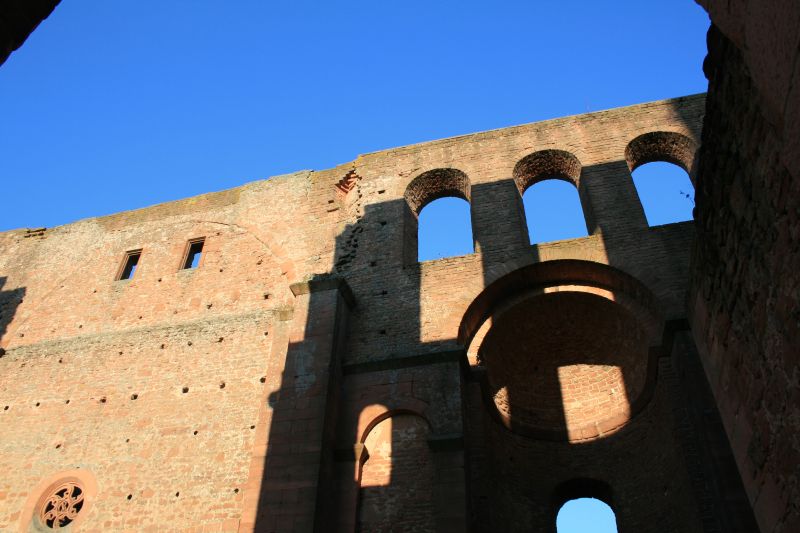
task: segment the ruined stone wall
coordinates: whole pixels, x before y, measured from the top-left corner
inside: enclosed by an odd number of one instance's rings
[[[796,2],[721,2],[710,0],[699,2],[707,8],[714,23],[708,35],[709,54],[704,67],[710,85],[697,184],[697,247],[693,265],[689,310],[696,339],[744,482],[762,532],[800,531],[800,387],[798,383],[798,355],[800,351],[800,243],[799,239],[800,155],[800,12]]]
[[[649,228],[629,172],[652,159],[678,163],[692,175],[705,104],[702,94],[376,152],[333,169],[282,176],[230,190],[49,229],[17,230],[0,234],[0,410],[0,468],[9,474],[0,481],[0,529],[23,530],[52,482],[78,480],[87,490],[87,507],[80,515],[81,530],[351,531],[360,523],[386,529],[388,516],[413,516],[397,528],[409,531],[432,524],[435,531],[493,530],[501,523],[485,513],[479,485],[498,486],[490,498],[515,490],[515,480],[493,474],[512,469],[503,450],[517,450],[530,469],[540,462],[554,470],[550,480],[533,483],[518,505],[538,504],[538,523],[549,523],[555,479],[595,475],[615,488],[622,531],[640,530],[650,520],[671,520],[673,530],[716,531],[730,486],[703,495],[696,480],[714,479],[719,469],[693,470],[690,446],[706,446],[682,429],[694,408],[678,405],[687,389],[705,386],[677,375],[669,386],[671,341],[660,334],[665,322],[683,319],[693,224],[681,223]],[[591,290],[624,307],[629,295],[647,302],[647,316],[638,316],[635,305],[625,311],[648,325],[631,364],[631,413],[620,407],[611,420],[576,417],[582,426],[555,427],[561,441],[507,427],[482,395],[480,349],[485,329],[463,337],[477,302],[507,280],[543,264],[583,266],[550,269],[568,292],[575,283],[595,284]],[[573,182],[582,201],[589,237],[529,246],[520,196],[526,186],[551,176]],[[416,261],[416,218],[425,202],[449,193],[470,201],[476,253],[420,263]],[[205,237],[203,257],[197,269],[180,269],[189,240]],[[138,269],[131,280],[115,280],[127,251],[142,250]],[[604,285],[606,275],[627,279],[619,294]],[[602,415],[603,394],[592,394],[595,416]],[[588,315],[584,339],[601,326]],[[432,481],[422,487],[414,477],[422,470]],[[644,494],[657,508],[639,512]],[[621,464],[639,465],[625,478]],[[602,468],[586,469],[602,455]],[[664,509],[681,506],[679,517]]]
[[[420,504],[425,495],[390,498],[390,486],[407,487],[402,468],[386,472],[383,451],[372,462],[370,423],[379,418],[411,412],[428,420],[436,474],[442,494],[433,496],[436,531],[489,531],[555,527],[552,493],[575,476],[596,476],[615,486],[621,531],[723,531],[730,510],[723,494],[737,494],[737,485],[705,487],[720,472],[698,466],[697,453],[706,446],[686,420],[696,408],[684,404],[687,382],[665,359],[656,364],[657,382],[645,407],[617,434],[594,435],[582,444],[549,441],[509,435],[488,413],[473,368],[457,370],[463,347],[457,333],[468,307],[489,284],[528,265],[560,259],[577,259],[612,265],[637,277],[657,296],[659,311],[667,318],[683,318],[688,262],[693,229],[690,223],[648,228],[630,178],[630,169],[650,160],[674,161],[694,173],[694,151],[686,151],[685,139],[695,140],[702,120],[702,99],[687,98],[451,139],[362,156],[354,163],[357,177],[345,203],[353,208],[337,247],[336,274],[347,278],[356,300],[344,354],[343,399],[338,436],[340,477],[337,521],[346,531],[363,516],[362,503],[394,515]],[[590,233],[586,238],[529,246],[519,202],[520,184],[552,176],[572,179],[580,194]],[[415,237],[418,208],[442,194],[469,199],[476,254],[415,263]],[[374,483],[376,467],[386,481],[385,499],[358,491],[359,483]],[[577,171],[559,154],[569,152],[580,162]],[[752,523],[744,519],[727,531],[748,531]],[[633,141],[654,132],[676,133],[680,136],[655,135],[631,146]],[[540,169],[527,157],[541,153]],[[465,414],[463,423],[458,417],[459,402]],[[405,442],[398,436],[387,448]]]
[[[348,259],[334,270],[349,280],[359,303],[348,340],[347,362],[411,355],[420,342],[450,348],[463,313],[474,297],[494,278],[522,264],[553,259],[576,258],[610,264],[641,279],[663,300],[667,317],[683,316],[687,261],[693,233],[692,223],[673,224],[649,229],[629,171],[647,159],[626,159],[626,147],[638,136],[656,131],[673,132],[698,144],[704,106],[701,95],[576,116],[405,147],[361,156],[354,163],[360,179],[348,196],[354,195],[349,221],[340,238],[336,253]],[[589,228],[589,237],[530,246],[513,169],[526,156],[555,149],[573,154],[580,162],[578,186]],[[407,250],[406,227],[409,223],[405,194],[412,181],[429,171],[453,168],[469,179],[473,238],[478,253],[420,263],[407,259],[416,256],[416,249]],[[435,198],[452,189],[451,183],[432,180],[425,191],[415,191],[413,204],[423,203],[416,198]],[[653,145],[647,155],[664,160],[670,153],[670,147]],[[552,176],[544,166],[534,177],[541,179]]]
[[[325,247],[306,240],[309,234],[326,243],[333,238],[324,210],[304,201],[314,184],[308,173],[299,173],[222,192],[46,230],[16,230],[0,235],[1,322],[0,393],[0,468],[5,474],[0,485],[0,531],[15,530],[47,487],[37,487],[42,480],[58,481],[59,473],[78,469],[90,472],[97,482],[97,492],[86,511],[84,530],[185,530],[206,527],[238,530],[256,435],[266,433],[259,425],[260,407],[282,371],[287,346],[280,330],[291,314],[293,297],[286,280],[316,266]],[[188,239],[206,237],[202,261],[198,269],[180,270]],[[127,250],[142,249],[138,268],[131,280],[114,280]],[[309,233],[294,236],[290,228],[302,221]]]

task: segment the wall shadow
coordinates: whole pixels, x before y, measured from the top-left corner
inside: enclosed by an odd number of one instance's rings
[[[9,341],[6,337],[8,328],[14,317],[18,307],[22,302],[26,292],[26,287],[21,287],[9,290],[4,290],[4,287],[7,283],[7,276],[0,276],[0,357],[4,354],[5,348]]]
[[[465,175],[454,169],[441,169],[422,174],[409,185],[412,197],[364,206],[355,223],[348,225],[337,240],[336,256],[334,276],[346,278],[352,285],[357,304],[352,310],[340,400],[343,411],[338,418],[332,489],[324,495],[328,503],[317,531],[409,531],[413,530],[464,531],[465,489],[463,479],[462,438],[449,428],[460,423],[462,408],[456,404],[451,416],[435,408],[429,396],[457,392],[461,362],[455,338],[422,343],[421,288],[426,267],[417,260],[417,212],[434,199],[452,195],[470,201],[470,189]],[[436,374],[455,375],[453,390],[435,390]],[[442,188],[430,188],[432,177],[441,179]],[[375,441],[375,431],[383,431],[382,441]]]
[[[620,437],[612,437],[649,404],[655,377],[652,345],[658,313],[649,310],[648,291],[634,280],[605,265],[578,260],[556,260],[523,265],[494,280],[474,302],[461,325],[475,332],[484,318],[491,320],[491,327],[481,340],[478,365],[471,368],[475,386],[470,423],[484,429],[475,432],[483,442],[471,444],[479,457],[474,461],[480,474],[474,476],[473,523],[478,531],[554,531],[558,507],[553,508],[550,499],[560,484],[575,479],[595,479],[601,482],[620,484],[608,474],[615,462],[624,469],[623,455],[642,455],[626,444],[609,444],[606,440],[621,442]],[[643,304],[622,306],[623,299],[636,300],[636,291],[642,291]],[[637,518],[628,518],[627,530],[623,519],[620,531],[636,531]],[[608,496],[595,494],[614,508],[619,520],[620,510]],[[462,342],[469,342],[469,333],[462,328]],[[630,487],[616,487],[623,494],[632,492]],[[613,290],[605,297],[594,294]],[[470,325],[471,316],[480,318]]]
[[[493,531],[499,526],[511,531],[530,526],[549,531],[556,526],[551,501],[558,484],[585,478],[610,487],[621,533],[635,530],[638,524],[669,522],[675,502],[689,497],[709,532],[718,524],[734,524],[721,515],[746,516],[737,487],[713,485],[711,479],[723,479],[730,458],[715,451],[720,436],[695,415],[713,408],[706,399],[693,406],[681,402],[688,390],[699,390],[696,380],[671,382],[676,391],[651,409],[651,395],[672,363],[674,332],[662,337],[660,328],[636,333],[642,317],[610,300],[601,305],[590,296],[561,291],[539,301],[556,302],[540,308],[525,307],[526,290],[542,288],[515,286],[508,295],[507,318],[497,322],[483,340],[498,348],[470,367],[462,338],[454,336],[423,342],[423,276],[433,270],[409,259],[407,220],[410,208],[404,199],[361,205],[358,185],[337,206],[348,211],[351,220],[336,236],[332,269],[292,285],[296,305],[286,334],[287,352],[279,387],[269,395],[270,421],[264,437],[263,464],[253,503],[254,531],[382,531],[385,526],[360,526],[366,500],[372,514],[390,499],[394,515],[416,515],[435,524],[436,531]],[[673,290],[685,288],[686,265],[672,267],[670,253],[685,254],[692,232],[685,224],[665,229],[648,228],[625,160],[582,168],[578,188],[590,236],[553,245],[529,245],[521,194],[514,179],[471,185],[469,197],[478,266],[485,290],[502,277],[518,275],[532,265],[548,264],[563,286],[586,282],[608,290],[601,272],[569,270],[569,260],[623,273],[643,286],[674,326],[671,310],[683,308]],[[384,405],[369,429],[394,416],[413,415],[427,421],[431,465],[395,468],[387,454],[370,453],[362,414],[373,404]],[[566,406],[588,375],[600,376],[589,388],[613,389],[617,400],[588,395],[585,423],[572,423],[583,411]],[[429,467],[434,474],[431,506],[418,506],[419,500],[408,497],[406,478]],[[592,464],[594,458],[620,469],[632,455],[641,471],[626,487]],[[646,409],[667,428],[649,433],[627,427]],[[372,456],[383,471],[380,485],[362,486],[363,469]],[[643,433],[657,449],[681,459],[656,461],[647,452],[634,450]],[[402,432],[390,431],[389,449],[409,449]],[[694,480],[694,489],[668,480],[677,468],[688,470],[677,477]],[[489,366],[501,360],[512,361],[508,369],[490,378]],[[425,389],[424,380],[439,374],[453,378]],[[694,457],[710,457],[714,466],[696,470]],[[495,399],[500,389],[505,389],[505,418]],[[457,398],[446,410],[435,402],[448,395]],[[657,510],[630,518],[640,504]],[[526,480],[545,472],[548,482]],[[525,376],[537,376],[534,392]],[[536,364],[544,355],[552,358],[547,365]],[[730,530],[745,532],[746,521]],[[685,434],[676,447],[673,433]],[[560,369],[577,369],[573,377]],[[526,331],[520,324],[539,326]]]
[[[686,331],[684,296],[688,279],[688,263],[694,232],[690,222],[649,228],[630,173],[629,161],[622,160],[582,168],[579,191],[589,232],[602,243],[602,252],[594,256],[641,280],[655,291],[666,319],[663,337],[646,349],[648,393],[628,402],[636,405],[631,411],[632,417],[648,403],[661,373],[665,374],[664,394],[669,397],[669,413],[662,422],[667,423],[691,483],[685,489],[691,492],[703,531],[754,531],[753,513],[744,496],[741,483],[732,474],[735,468],[727,438],[714,421],[720,416],[710,394],[704,373],[698,373],[693,344],[674,347],[675,331]],[[508,417],[494,417],[494,424],[535,439],[566,439],[568,422],[565,412],[550,417],[550,432],[528,431],[513,425],[514,399],[531,400],[527,390],[516,382],[507,390]],[[472,476],[473,486],[499,472],[497,456],[491,457],[496,463],[487,469],[479,463],[492,454],[486,450],[486,444],[471,443],[471,455],[481,459],[471,461],[471,468],[477,473]],[[497,408],[491,396],[500,386],[489,387],[485,369],[473,368],[473,379],[484,384],[490,392],[482,397],[487,413],[494,414]],[[547,248],[547,242],[541,247],[534,246],[514,256],[511,262],[515,267],[540,261],[539,250]],[[510,268],[499,265],[487,253],[484,258],[485,287]],[[477,489],[483,494],[471,499],[474,523],[482,521],[473,511],[478,506],[490,507],[495,486]],[[554,391],[553,403],[563,402],[565,398],[555,386],[558,382],[551,369],[542,388]],[[582,449],[613,449],[614,443],[576,443]],[[671,147],[685,161],[685,143],[677,142]],[[485,427],[486,422],[468,413],[467,418],[473,426]],[[622,382],[627,397],[630,390],[630,381],[623,371]],[[663,148],[664,137],[655,136],[656,142],[647,148]],[[684,166],[693,178],[695,156],[690,155],[692,163]],[[512,464],[505,472],[521,469],[518,458],[514,460]],[[675,163],[679,156],[672,155],[665,160]],[[620,531],[637,530],[623,524]],[[524,494],[525,488],[515,487],[516,492]],[[691,119],[697,123],[696,113],[689,113]],[[545,260],[558,258],[551,252]],[[646,152],[645,157],[659,160]]]
[[[676,165],[686,171],[695,189],[697,201],[701,202],[701,186],[698,180],[701,131],[705,109],[705,99],[699,100],[696,95],[675,99],[672,103],[672,112],[692,138],[677,133],[656,131],[633,138],[625,151],[625,161],[588,169],[590,175],[608,177],[617,172],[615,189],[620,190],[631,204],[616,227],[606,219],[596,228],[602,233],[609,264],[635,276],[652,289],[663,306],[666,320],[662,343],[658,350],[660,378],[669,394],[672,423],[676,429],[675,437],[691,479],[691,490],[698,507],[704,530],[740,532],[757,531],[753,510],[747,500],[727,435],[722,427],[719,409],[714,399],[689,328],[687,306],[692,264],[696,261],[697,209],[693,210],[694,220],[649,227],[633,181],[632,170],[649,162],[662,161]],[[656,257],[657,271],[640,258]],[[638,231],[647,239],[631,237]]]
[[[632,412],[633,404],[646,387],[649,363],[647,338],[634,316],[614,303],[593,294],[560,290],[549,294],[537,294],[493,315],[491,327],[484,338],[478,355],[480,364],[486,367],[487,399],[493,403],[504,426],[516,433],[539,439],[574,442],[596,438],[609,434],[626,423]]]
[[[428,439],[431,429],[426,419],[414,413],[397,412],[386,417],[371,429],[363,443],[370,456],[362,465],[358,493],[356,530],[365,532],[418,530],[423,531],[436,531],[434,504],[435,467]]]
[[[389,464],[384,487],[361,487],[362,466],[370,459],[363,441],[368,435],[356,435],[352,412],[340,413],[341,407],[358,399],[342,397],[347,393],[344,373],[345,352],[363,352],[370,339],[384,346],[391,337],[415,340],[419,338],[420,324],[419,298],[420,271],[416,263],[404,266],[403,247],[387,246],[387,234],[401,241],[405,202],[398,200],[363,207],[349,195],[360,195],[357,185],[339,205],[350,212],[352,221],[343,228],[336,238],[332,269],[291,286],[295,296],[295,306],[288,334],[286,360],[279,381],[280,387],[269,394],[271,417],[265,440],[262,474],[258,484],[253,530],[258,532],[289,531],[359,531],[359,506],[364,497],[374,503],[378,493],[390,493],[418,472],[414,468],[400,473]],[[394,515],[421,513],[416,500],[409,502],[405,512],[403,502],[395,503]],[[399,344],[383,363],[408,354]],[[388,446],[398,450],[409,443],[393,441]],[[391,416],[413,414],[406,410],[393,410]],[[365,370],[380,372],[380,365]],[[403,436],[392,430],[392,439]]]

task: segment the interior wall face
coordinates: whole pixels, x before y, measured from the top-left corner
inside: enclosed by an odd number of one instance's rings
[[[619,531],[672,532],[704,531],[689,474],[677,436],[677,421],[673,419],[668,398],[664,390],[660,388],[655,391],[650,405],[627,426],[612,436],[590,442],[572,443],[532,439],[512,434],[494,424],[488,424],[485,436],[488,451],[481,468],[484,476],[481,484],[474,487],[481,505],[474,501],[473,506],[479,531],[542,531],[555,532],[555,520],[559,506],[553,501],[561,486],[574,480],[599,480],[611,486],[611,497],[607,502],[615,513]],[[588,492],[580,496],[601,498],[601,494]]]
[[[567,441],[584,440],[583,429],[608,424],[607,432],[628,421],[631,414],[631,406],[643,392],[648,367],[648,343],[644,332],[632,315],[619,305],[595,295],[578,292],[560,291],[528,299],[513,306],[500,316],[493,316],[493,322],[480,347],[479,357],[487,373],[488,392],[497,410],[516,427],[552,433]]]
[[[474,504],[484,531],[554,531],[558,502],[554,501],[559,488],[576,480],[598,480],[608,485],[608,494],[583,494],[603,499],[615,510],[619,531],[704,531],[693,496],[689,471],[682,455],[678,434],[679,421],[674,418],[665,384],[658,382],[656,390],[643,391],[648,364],[658,364],[648,358],[648,344],[641,345],[642,329],[620,305],[594,295],[561,291],[538,297],[552,302],[519,303],[494,321],[479,350],[488,375],[479,396],[491,395],[491,402],[469,403],[469,410],[483,413],[483,429],[487,456],[479,466],[485,473],[484,483],[475,488],[481,505]],[[495,407],[511,420],[510,431],[490,418]],[[646,408],[635,413],[632,407],[647,393]],[[502,381],[493,376],[497,365],[504,369]],[[498,403],[498,385],[503,385],[502,403]],[[524,435],[526,429],[545,430]]]
[[[350,163],[329,170],[291,174],[225,191],[49,229],[23,229],[0,234],[0,472],[0,530],[41,530],[48,499],[64,485],[85,490],[85,505],[76,511],[73,530],[230,531],[552,531],[559,499],[581,493],[606,498],[616,513],[621,531],[750,531],[738,481],[717,485],[733,468],[721,426],[705,426],[702,413],[716,413],[689,337],[677,349],[674,340],[686,327],[684,308],[694,227],[691,222],[648,227],[629,172],[644,160],[680,160],[691,173],[705,108],[702,94],[364,154]],[[555,173],[574,182],[579,191],[590,235],[581,238],[529,246],[520,198],[520,180],[529,183]],[[415,212],[428,201],[449,193],[469,200],[476,253],[416,263]],[[183,269],[189,242],[204,241],[198,268]],[[119,280],[127,253],[142,251],[132,279]],[[736,527],[721,529],[733,509],[745,517]],[[699,465],[699,455],[716,459]]]

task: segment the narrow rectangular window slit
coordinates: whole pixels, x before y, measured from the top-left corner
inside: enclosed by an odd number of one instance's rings
[[[123,263],[118,275],[117,280],[125,280],[133,278],[138,266],[141,255],[141,250],[134,250],[126,252]]]
[[[205,238],[197,238],[189,241],[185,258],[183,264],[182,269],[193,269],[198,267],[201,259]]]

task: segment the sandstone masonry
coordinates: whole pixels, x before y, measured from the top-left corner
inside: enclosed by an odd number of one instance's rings
[[[681,368],[700,369],[683,314],[693,227],[689,222],[648,228],[629,172],[638,165],[663,158],[693,173],[706,99],[699,95],[442,140],[370,154],[331,170],[301,172],[189,199],[49,229],[11,231],[0,235],[2,290],[2,466],[0,528],[36,528],[43,481],[85,471],[97,488],[77,515],[84,531],[272,531],[553,530],[556,509],[572,493],[600,496],[616,510],[620,531],[748,531],[725,518],[742,505],[735,489],[720,490],[710,481],[734,468],[720,427],[708,429],[692,413],[714,407],[705,391],[705,381]],[[529,246],[520,196],[528,186],[550,176],[565,179],[577,187],[590,231],[589,237]],[[421,263],[416,261],[416,217],[425,204],[447,194],[470,201],[476,253]],[[188,242],[203,237],[202,263],[195,269],[183,269]],[[141,250],[132,279],[117,279],[128,251]],[[721,442],[721,451],[707,444],[706,432]],[[718,458],[711,468],[702,457]]]
[[[751,13],[742,2],[709,2],[709,93],[452,138],[368,154],[333,169],[294,173],[216,193],[52,228],[24,229],[0,233],[0,472],[0,531],[47,531],[62,523],[74,531],[554,531],[557,509],[571,498],[592,496],[612,506],[621,532],[792,532],[798,529],[798,332],[797,87],[799,9],[790,4]],[[555,177],[576,186],[589,236],[530,246],[520,196],[533,183]],[[696,221],[648,227],[630,173],[641,164],[661,159],[686,169],[697,188]],[[445,195],[469,201],[475,253],[433,261],[417,262],[417,217],[426,204]],[[203,241],[198,267],[184,268],[190,243]],[[139,253],[134,275],[122,280],[126,257]]]

